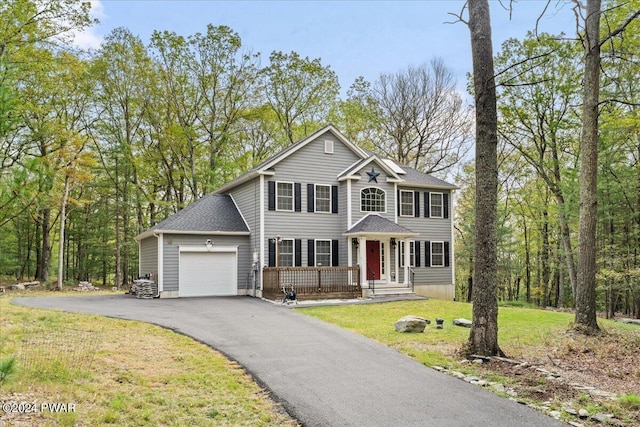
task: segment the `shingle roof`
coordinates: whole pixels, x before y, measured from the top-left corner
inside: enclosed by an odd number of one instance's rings
[[[411,167],[394,162],[404,170],[406,174],[402,176],[406,184],[415,184],[427,186],[434,187],[449,189],[457,189],[458,187],[443,180],[437,178],[431,175],[421,172]]]
[[[157,231],[167,232],[171,231],[182,232],[216,232],[247,233],[250,231],[232,198],[228,195],[224,195],[208,194],[181,210],[162,221],[140,235],[145,234],[150,232]]]
[[[413,236],[418,234],[377,214],[368,214],[354,225],[354,226],[345,233],[345,235],[368,234],[386,234],[402,236]]]

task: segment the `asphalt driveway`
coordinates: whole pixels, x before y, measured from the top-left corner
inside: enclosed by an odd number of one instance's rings
[[[558,426],[565,425],[545,415],[483,389],[426,367],[392,349],[353,333],[285,308],[250,297],[193,298],[144,300],[125,295],[109,296],[14,298],[13,303],[25,306],[94,314],[153,323],[187,335],[220,351],[243,366],[260,383],[271,391],[293,417],[306,426],[494,426]]]

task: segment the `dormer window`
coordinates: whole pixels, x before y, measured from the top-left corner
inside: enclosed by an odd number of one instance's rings
[[[361,190],[361,212],[386,212],[386,195],[384,191],[378,188],[372,187],[368,187]]]

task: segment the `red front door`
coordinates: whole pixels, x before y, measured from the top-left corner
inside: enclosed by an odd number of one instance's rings
[[[366,274],[367,280],[380,280],[380,241],[372,241],[368,240],[366,243],[367,275]]]

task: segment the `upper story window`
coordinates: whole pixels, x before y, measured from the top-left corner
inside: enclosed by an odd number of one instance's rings
[[[430,192],[430,216],[436,218],[443,218],[443,193],[436,193]]]
[[[414,216],[414,191],[408,191],[400,190],[400,216]]]
[[[368,187],[361,190],[361,212],[386,212],[386,195],[384,191],[378,188],[372,187]]]
[[[327,185],[315,185],[315,212],[331,213],[331,186]]]
[[[294,211],[294,198],[293,183],[277,182],[277,190],[276,194],[277,204],[277,210],[282,211]]]

